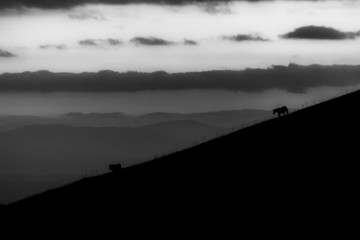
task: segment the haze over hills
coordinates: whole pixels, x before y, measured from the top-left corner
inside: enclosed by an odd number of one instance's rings
[[[81,126],[94,127],[136,127],[153,124],[170,121],[183,120],[190,120],[216,127],[229,128],[238,127],[245,124],[264,119],[264,118],[272,115],[270,111],[249,109],[250,110],[241,110],[225,111],[202,113],[185,114],[175,113],[165,113],[160,112],[141,115],[137,116],[124,114],[119,112],[109,113],[77,113],[73,112],[67,114],[50,117],[28,116],[22,116],[0,115],[0,132],[13,129],[20,127],[32,125],[42,125],[57,124],[81,127]]]
[[[0,175],[0,200],[2,204],[7,204],[17,200],[22,199],[35,194],[40,193],[53,188],[63,186],[65,185],[83,178],[84,176],[83,174],[79,175],[73,174],[75,175],[65,174],[38,174],[40,175],[32,174]]]
[[[271,116],[270,111],[258,110],[237,110],[216,112],[187,114],[169,113],[154,113],[136,116],[116,112],[112,113],[70,113],[63,115],[49,117],[0,115],[0,176],[3,184],[0,184],[0,203],[10,202],[78,179],[86,175],[95,175],[106,171],[109,163],[121,162],[125,166],[131,165],[141,162],[150,160],[158,156],[188,147],[221,135],[243,125]]]
[[[59,125],[48,125],[44,126],[29,126],[5,132],[0,135],[2,162],[6,167],[6,173],[17,173],[22,166],[21,161],[26,161],[32,163],[26,167],[29,172],[36,172],[44,174],[49,173],[59,173],[67,170],[70,173],[79,173],[79,169],[86,170],[94,169],[93,163],[94,159],[112,161],[120,161],[125,158],[128,164],[136,158],[139,160],[157,153],[162,149],[173,149],[180,143],[184,144],[181,140],[160,134],[144,129],[120,128],[109,127],[103,128],[79,127],[71,127]],[[18,166],[11,168],[7,165],[13,162],[17,162]],[[134,151],[130,149],[141,149],[142,151],[135,156]],[[70,161],[73,165],[68,165]],[[57,161],[59,165],[55,164]]]
[[[107,171],[109,163],[120,163],[127,166],[150,160],[155,157],[188,147],[206,139],[213,138],[227,130],[222,128],[213,127],[192,121],[174,121],[135,128],[97,127],[75,127],[60,125],[26,126],[0,133],[0,176],[4,184],[0,184],[0,202],[12,201],[49,188],[60,185],[87,175],[94,175]]]
[[[158,156],[188,147],[218,136],[244,125],[263,119],[272,115],[269,111],[261,110],[236,110],[215,112],[186,114],[172,113],[161,113],[161,112],[135,116],[117,112],[111,113],[71,113],[49,117],[0,115],[0,176],[3,184],[0,184],[0,203],[13,201],[80,178],[86,175],[94,175],[106,171],[108,163],[119,162],[126,166],[153,159]],[[111,132],[111,128],[115,130],[111,135],[103,132]]]

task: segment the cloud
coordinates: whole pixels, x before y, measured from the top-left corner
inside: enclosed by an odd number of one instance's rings
[[[41,49],[45,49],[43,50],[50,49],[64,50],[68,47],[64,44],[58,44],[60,45],[52,44],[45,44],[47,45],[42,45],[38,47]]]
[[[196,41],[187,39],[184,39],[184,45],[198,45],[198,43]]]
[[[97,40],[89,39],[85,39],[87,40],[80,40],[79,43],[78,41],[79,45],[84,46],[98,46]]]
[[[206,12],[210,14],[230,14],[234,13],[232,12],[230,7],[229,4],[230,1],[207,1],[201,2],[197,4]]]
[[[294,93],[303,93],[312,88],[328,86],[329,87],[342,87],[360,84],[360,66],[351,66],[343,65],[325,66],[317,65],[303,66],[291,64],[288,66],[274,66],[268,69],[248,69],[240,71],[214,71],[200,72],[178,73],[169,74],[162,71],[150,73],[131,72],[121,73],[110,71],[101,71],[97,73],[53,73],[45,71],[35,72],[28,72],[13,74],[8,73],[0,75],[0,92],[17,92],[21,91],[30,92],[123,92],[156,91],[161,90],[165,91],[198,89],[201,90],[219,90],[253,92],[260,92],[272,89],[278,89]]]
[[[121,41],[117,39],[110,38],[106,39],[87,39],[78,41],[79,45],[89,47],[99,47],[114,46],[118,46],[122,44],[122,41]]]
[[[316,26],[310,25],[312,26],[308,26],[300,27],[296,29],[281,36],[282,37],[286,39],[303,39],[324,40],[338,40],[355,39],[355,37],[359,36],[359,32],[355,33],[356,32],[344,32],[330,27],[320,26]]]
[[[108,44],[114,46],[120,45],[123,43],[121,41],[117,39],[112,39],[110,38],[106,40]]]
[[[262,37],[257,34],[237,34],[239,35],[225,36],[221,37],[225,40],[236,41],[236,42],[247,41],[267,41],[269,40]]]
[[[73,20],[91,20],[104,21],[107,19],[104,16],[98,13],[84,12],[74,12],[76,13],[72,13],[68,14],[68,17]]]
[[[152,37],[135,37],[130,40],[130,42],[136,43],[134,44],[138,45],[142,45],[155,46],[166,46],[174,44],[174,42],[168,41],[163,39]]]
[[[7,51],[0,49],[0,58],[9,58],[17,56],[16,55],[8,51]]]

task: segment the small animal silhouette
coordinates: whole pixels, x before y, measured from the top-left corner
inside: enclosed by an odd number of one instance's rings
[[[109,170],[112,172],[117,172],[121,171],[122,167],[121,164],[110,164],[109,166]]]
[[[278,114],[278,117],[281,117],[283,115],[287,115],[288,113],[288,108],[286,106],[282,106],[284,107],[277,108],[273,110],[273,114]]]

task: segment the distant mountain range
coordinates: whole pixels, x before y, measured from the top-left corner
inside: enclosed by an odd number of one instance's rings
[[[4,115],[0,116],[0,176],[3,184],[0,184],[0,203],[13,201],[46,189],[63,184],[87,175],[95,175],[107,171],[108,164],[121,162],[125,167],[156,158],[163,155],[189,147],[225,134],[235,130],[242,126],[272,116],[271,112],[262,110],[217,111],[216,112],[187,114],[171,113],[153,113],[137,116],[132,116],[117,112],[111,113],[69,113],[64,115],[52,117],[24,116],[14,116]]]
[[[271,112],[263,110],[235,110],[231,111],[225,111],[202,113],[183,114],[177,113],[165,113],[159,112],[136,116],[128,115],[119,112],[109,113],[70,113],[52,117],[22,116],[0,115],[0,132],[30,125],[40,125],[57,124],[81,127],[79,126],[96,127],[136,127],[170,121],[183,120],[190,120],[216,127],[229,128],[235,128],[248,123],[263,119],[272,115]]]
[[[203,113],[184,114],[172,113],[154,113],[137,116],[133,116],[120,113],[69,113],[61,116],[51,117],[0,115],[0,176],[2,184],[0,184],[0,203],[13,201],[46,189],[63,184],[87,175],[95,175],[107,171],[108,164],[120,162],[125,166],[147,161],[165,154],[193,146],[207,140],[223,135],[244,125],[271,116],[270,112],[262,110],[242,110],[240,111],[226,111]]]

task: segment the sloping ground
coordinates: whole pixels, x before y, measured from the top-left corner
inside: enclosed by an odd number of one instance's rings
[[[62,188],[23,200],[14,204],[4,212],[2,225],[6,231],[11,232],[13,238],[34,239],[212,239],[359,239],[359,199],[357,195],[359,183],[358,150],[360,91],[291,114],[286,117],[270,120],[187,150],[180,152],[149,162],[125,169],[120,174],[107,174],[97,177],[85,179]],[[11,231],[11,226],[22,231]]]
[[[119,174],[108,174],[83,180],[62,188],[15,203],[13,207],[60,208],[66,207],[75,208],[81,207],[110,208],[114,207],[121,208],[194,208],[203,207],[220,208],[224,207],[235,208],[261,207],[297,203],[304,205],[318,203],[335,203],[339,201],[348,204],[353,203],[355,199],[349,196],[355,196],[359,178],[357,165],[358,143],[357,138],[360,132],[360,92],[357,92],[293,113],[286,117],[270,120],[198,146],[146,163],[125,169]]]

